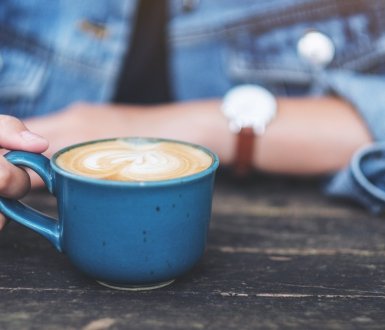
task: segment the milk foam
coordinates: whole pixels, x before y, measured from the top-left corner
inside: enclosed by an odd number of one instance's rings
[[[143,143],[142,139],[140,143],[131,142],[123,140],[114,140],[81,146],[70,150],[59,156],[56,163],[61,167],[71,172],[78,174],[97,178],[121,181],[150,181],[163,180],[185,176],[200,172],[209,167],[212,162],[212,158],[208,154],[201,150],[188,145],[172,142],[149,142]]]

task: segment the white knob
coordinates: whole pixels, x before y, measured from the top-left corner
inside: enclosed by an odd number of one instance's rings
[[[335,47],[331,39],[326,35],[320,32],[316,31],[308,31],[298,42],[297,47],[298,55],[310,64],[314,66],[323,67],[327,66],[333,60],[335,53]]]

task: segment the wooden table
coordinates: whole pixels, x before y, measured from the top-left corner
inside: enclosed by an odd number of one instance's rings
[[[320,193],[318,182],[286,178],[255,177],[245,182],[238,182],[222,173],[218,176],[208,248],[202,262],[191,272],[168,287],[148,292],[125,292],[108,289],[83,276],[44,239],[12,222],[0,235],[0,329],[221,329],[385,329],[385,218],[375,217],[352,205],[329,200]],[[27,197],[26,201],[46,213],[55,214],[55,199],[43,191],[37,191]]]

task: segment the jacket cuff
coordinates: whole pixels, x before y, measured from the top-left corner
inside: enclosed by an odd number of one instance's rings
[[[376,215],[385,211],[385,142],[377,142],[358,150],[353,157],[349,167],[336,174],[328,183],[325,188],[325,192],[329,195],[333,197],[348,199],[352,200],[365,207]]]

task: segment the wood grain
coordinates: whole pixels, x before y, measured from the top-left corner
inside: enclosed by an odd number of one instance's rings
[[[170,286],[154,291],[132,293],[112,290],[102,287],[80,273],[46,241],[13,222],[0,235],[0,329],[232,329],[383,329],[385,318],[385,219],[372,216],[354,205],[329,200],[321,194],[319,181],[255,176],[246,182],[240,182],[222,173],[218,177],[213,208],[213,215],[207,251],[202,261],[197,267]],[[27,197],[26,202],[51,215],[56,215],[55,199],[44,191],[37,191]]]

